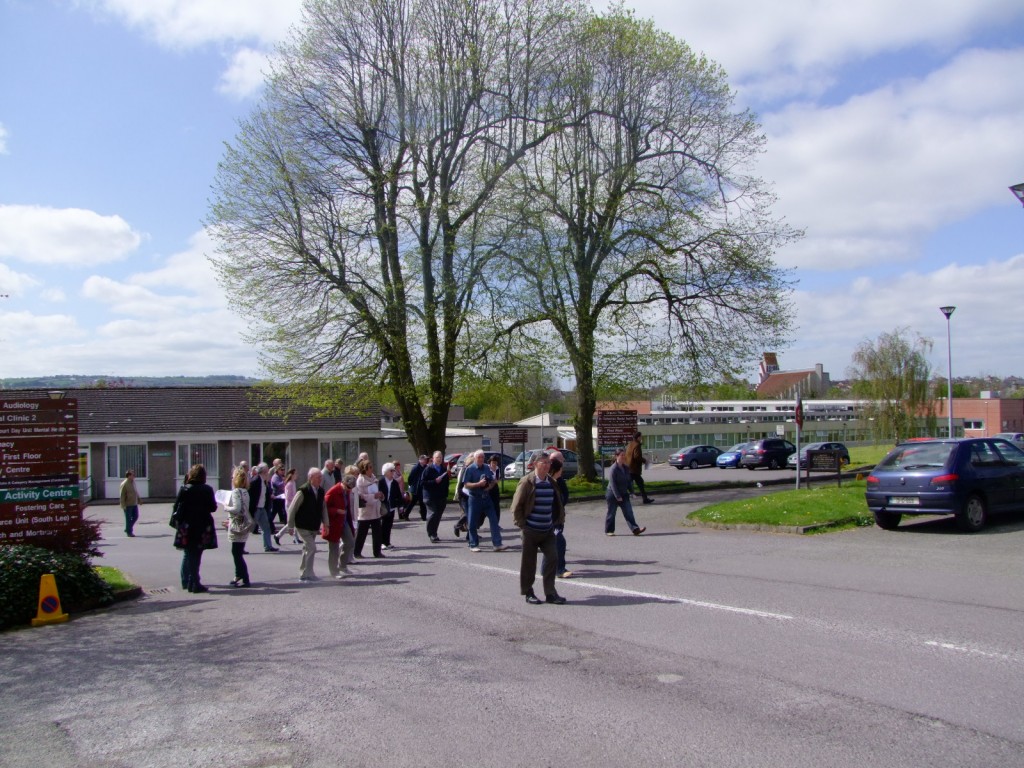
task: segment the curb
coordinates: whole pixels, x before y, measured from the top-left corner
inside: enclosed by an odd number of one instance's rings
[[[859,518],[849,518],[823,523],[804,526],[777,526],[762,524],[733,524],[717,523],[688,519],[683,520],[681,524],[686,527],[705,528],[719,530],[734,530],[799,535],[819,532],[841,527],[856,522]]]

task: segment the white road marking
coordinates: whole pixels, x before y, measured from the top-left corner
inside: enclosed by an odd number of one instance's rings
[[[981,650],[981,649],[949,643],[936,641],[926,641],[925,645],[938,648],[944,650],[953,651],[988,658],[1012,661],[1017,661],[1011,655]]]
[[[635,590],[620,588],[574,578],[570,580],[559,580],[559,586],[585,587],[596,590],[627,596],[651,599],[661,602],[681,604],[702,608],[730,612],[762,618],[782,620],[793,620],[793,616],[789,615],[698,600]],[[518,577],[520,571],[451,559],[450,562],[456,565],[490,571]]]

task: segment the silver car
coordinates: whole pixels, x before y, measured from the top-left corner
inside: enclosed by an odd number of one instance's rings
[[[547,448],[529,449],[518,454],[514,461],[505,467],[504,474],[505,479],[518,479],[533,471],[536,458],[543,453],[558,450],[563,456],[565,461],[563,475],[567,479],[574,477],[578,472],[579,467],[577,454],[572,450],[549,447]]]

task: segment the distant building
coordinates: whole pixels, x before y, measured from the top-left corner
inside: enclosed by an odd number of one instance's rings
[[[763,399],[795,399],[798,393],[805,398],[823,398],[827,396],[831,387],[830,376],[823,369],[822,364],[818,364],[812,369],[780,371],[776,353],[764,353],[759,369],[759,382],[756,388],[757,397]]]
[[[962,422],[964,437],[990,437],[1001,432],[1024,432],[1024,398],[1002,399],[995,397],[989,392],[983,392],[980,398],[953,398],[953,414],[955,422]],[[936,419],[940,430],[947,424],[948,414],[945,397],[936,401]]]
[[[78,400],[79,477],[86,485],[85,493],[93,499],[118,498],[121,479],[129,468],[135,471],[139,493],[146,498],[173,498],[191,465],[201,462],[207,470],[208,483],[215,488],[230,488],[232,468],[244,459],[252,465],[277,458],[298,469],[302,483],[310,466],[321,466],[328,456],[352,463],[362,450],[375,457],[381,430],[380,408],[368,415],[317,416],[311,408],[293,406],[283,399],[266,400],[253,387],[146,387],[66,389],[63,396]],[[47,397],[46,390],[4,390],[6,396]]]

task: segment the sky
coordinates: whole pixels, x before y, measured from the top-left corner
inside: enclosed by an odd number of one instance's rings
[[[768,141],[756,171],[772,184],[778,199],[774,211],[806,236],[775,254],[778,265],[793,271],[796,334],[788,347],[765,338],[786,371],[822,364],[835,380],[846,377],[855,346],[899,327],[934,341],[930,360],[936,375],[947,375],[947,323],[939,306],[957,306],[948,326],[955,376],[1024,375],[1024,324],[1017,312],[1024,297],[1024,209],[1007,188],[1024,180],[1024,4],[1019,0],[790,0],[778,4],[755,0],[637,0],[626,4],[724,67],[740,106],[755,111]],[[269,56],[301,18],[300,0],[0,0],[0,317],[0,378],[66,374],[110,376],[261,374],[258,350],[241,339],[246,320],[232,311],[205,257],[216,247],[204,228],[216,166],[237,128],[257,102]]]

